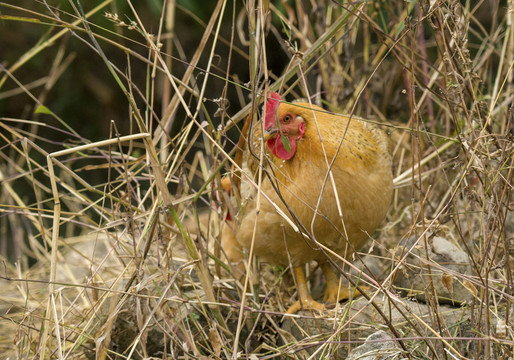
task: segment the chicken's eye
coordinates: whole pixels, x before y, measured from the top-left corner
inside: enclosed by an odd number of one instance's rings
[[[288,114],[284,116],[283,121],[285,123],[287,123],[291,121],[292,117],[290,114]]]

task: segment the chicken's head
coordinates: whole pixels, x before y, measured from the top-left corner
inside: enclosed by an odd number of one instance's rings
[[[271,152],[276,156],[282,159],[287,160],[291,159],[294,155],[296,151],[296,142],[303,137],[305,130],[305,120],[300,116],[294,112],[294,106],[280,103],[282,97],[273,91],[267,100],[264,127],[267,139],[266,143]]]

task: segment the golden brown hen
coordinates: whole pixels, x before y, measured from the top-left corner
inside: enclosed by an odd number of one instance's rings
[[[242,249],[250,249],[253,240],[254,254],[264,261],[287,266],[291,263],[297,286],[299,300],[288,309],[287,313],[294,313],[301,309],[325,309],[324,305],[313,300],[307,287],[303,266],[314,259],[320,264],[328,284],[324,299],[325,304],[332,304],[349,295],[349,289],[338,289],[338,279],[328,260],[326,251],[321,251],[316,242],[347,259],[364,244],[386,215],[392,196],[392,166],[385,135],[377,128],[358,119],[329,113],[317,106],[312,106],[308,103],[285,103],[277,93],[271,93],[265,106],[264,133],[264,152],[266,159],[262,162],[271,176],[262,178],[260,202],[257,201],[257,191],[243,175],[241,187],[242,206],[236,219],[227,223],[222,235],[222,246],[230,261],[234,262],[242,259]],[[251,145],[257,154],[262,140],[261,123],[256,123]],[[258,163],[246,150],[245,156],[252,176],[257,173]],[[284,218],[284,214],[302,224],[296,229]]]

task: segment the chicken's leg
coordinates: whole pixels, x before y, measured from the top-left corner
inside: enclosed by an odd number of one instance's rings
[[[325,277],[326,283],[326,290],[324,296],[324,303],[328,305],[334,305],[338,302],[342,300],[348,299],[352,296],[356,296],[361,295],[359,291],[355,289],[345,287],[339,288],[339,279],[329,262],[324,262],[321,266]]]
[[[293,271],[298,291],[298,300],[287,310],[286,314],[293,314],[302,309],[313,309],[321,311],[325,310],[325,306],[322,304],[312,299],[311,295],[307,287],[304,270],[303,266],[296,266],[298,267],[293,267]]]
[[[243,262],[243,251],[240,245],[237,241],[236,236],[234,229],[235,224],[231,221],[227,220],[224,225],[222,231],[221,246],[228,260],[229,264],[235,264],[234,273],[237,279],[241,280],[244,276],[245,272],[245,268]]]

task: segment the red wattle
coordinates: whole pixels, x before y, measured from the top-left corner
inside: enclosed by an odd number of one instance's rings
[[[290,145],[290,152],[287,151],[282,142],[281,136],[279,135],[269,139],[268,138],[267,145],[271,152],[276,156],[284,160],[290,160],[294,155],[296,151],[296,139],[293,137],[288,137]]]

